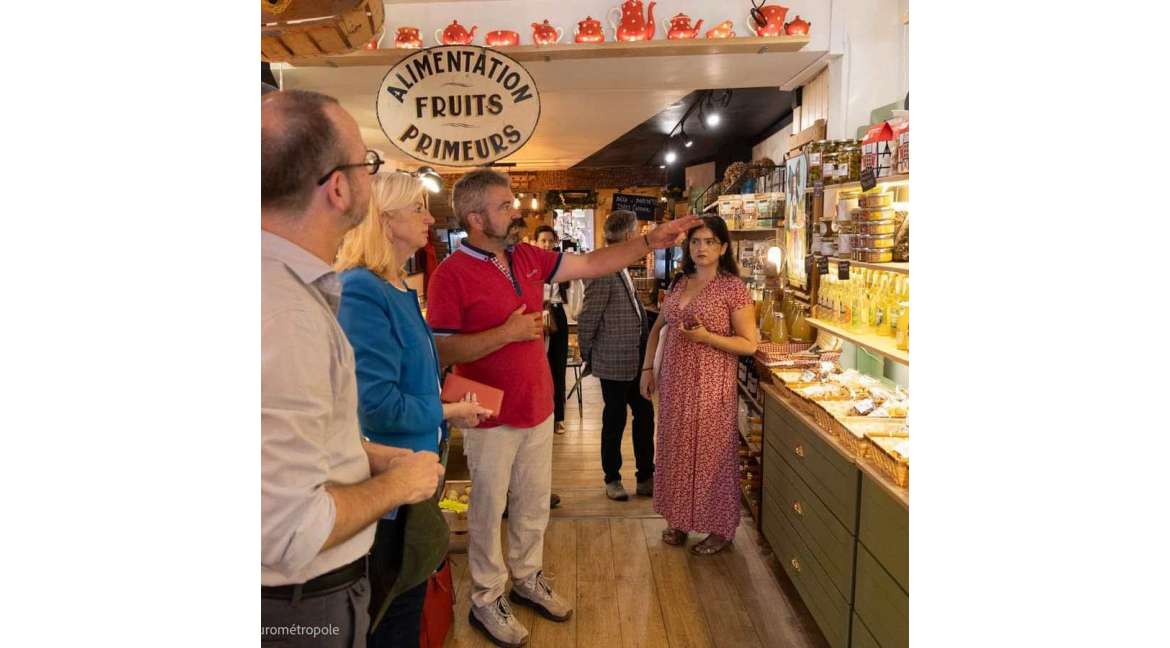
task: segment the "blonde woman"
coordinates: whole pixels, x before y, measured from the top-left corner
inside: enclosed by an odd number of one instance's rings
[[[396,173],[375,178],[371,190],[371,210],[363,223],[346,234],[335,264],[343,284],[338,319],[354,350],[359,397],[358,416],[363,434],[374,442],[418,451],[427,450],[438,453],[447,432],[446,420],[465,427],[476,427],[490,412],[472,401],[446,404],[440,402],[440,369],[432,333],[421,313],[417,296],[404,282],[403,263],[427,243],[433,219],[425,205],[420,182],[408,174]],[[396,510],[380,521],[370,559],[372,646],[417,646],[427,578],[441,563],[446,553],[447,530],[434,500]]]

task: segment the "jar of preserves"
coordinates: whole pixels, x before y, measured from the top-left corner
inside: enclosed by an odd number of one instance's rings
[[[859,247],[852,250],[852,256],[854,261],[874,263],[884,263],[892,261],[893,257],[893,249],[884,249],[862,248]]]
[[[847,222],[852,220],[851,216],[851,212],[859,207],[859,199],[860,193],[851,191],[842,191],[838,197],[837,220],[840,222]]]
[[[844,256],[849,255],[852,251],[853,246],[854,234],[842,232],[837,236],[837,247],[839,255]]]
[[[823,182],[822,171],[823,157],[827,144],[825,140],[809,142],[805,147],[804,151],[807,156],[807,187],[813,187],[818,182]]]
[[[893,201],[893,194],[885,192],[867,192],[861,194],[859,198],[859,206],[863,208],[887,208],[891,206]]]
[[[843,142],[839,140],[831,140],[826,143],[825,148],[822,154],[822,170],[821,175],[824,186],[837,183],[837,168],[839,153],[843,147]]]
[[[853,211],[851,215],[854,222],[871,221],[886,221],[895,219],[895,210],[888,208],[865,208],[863,207]]]
[[[854,224],[855,230],[858,234],[867,235],[887,235],[891,236],[895,234],[897,230],[897,224],[895,220],[881,220],[877,221],[860,221]]]
[[[886,235],[882,234],[874,235],[867,235],[863,234],[856,237],[859,248],[878,249],[886,249],[893,248],[895,244],[895,238],[893,234]]]
[[[838,155],[838,164],[836,169],[839,183],[852,182],[860,182],[861,151],[860,144],[855,140],[849,140],[844,145]]]

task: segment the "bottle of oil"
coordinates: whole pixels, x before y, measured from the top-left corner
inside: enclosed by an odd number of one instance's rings
[[[874,334],[878,335],[882,335],[887,326],[886,313],[886,307],[887,279],[882,272],[875,280],[872,303],[873,321]]]
[[[900,305],[895,342],[897,349],[905,351],[909,351],[909,321],[910,317],[909,308],[909,301],[904,301]]]
[[[909,307],[910,295],[909,276],[903,280],[899,315],[895,340],[896,347],[900,350],[909,351],[909,322],[910,318]]]
[[[901,304],[902,278],[899,276],[894,279],[894,288],[889,292],[887,310],[888,314],[887,325],[883,335],[896,338],[898,321],[901,315]]]
[[[771,339],[772,331],[774,324],[774,304],[775,302],[774,291],[771,291],[766,294],[761,312],[761,319],[759,327],[761,339]]]

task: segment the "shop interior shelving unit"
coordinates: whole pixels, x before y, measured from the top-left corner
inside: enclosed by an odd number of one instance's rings
[[[834,323],[814,318],[807,318],[808,323],[812,326],[909,368],[909,352],[897,349],[893,338],[851,331]],[[849,260],[850,267],[871,269],[901,274],[909,276],[910,266],[909,262],[871,263]],[[909,183],[909,174],[886,176],[878,180],[878,186],[891,186]],[[828,196],[842,190],[860,190],[860,182],[824,186],[825,195]],[[830,256],[830,274],[835,272],[837,263],[843,259]],[[833,195],[825,198],[825,204],[835,203],[837,198]]]
[[[808,35],[792,36],[786,35],[774,37],[742,37],[723,39],[659,39],[633,42],[565,43],[544,46],[528,45],[497,48],[503,53],[520,62],[627,57],[656,57],[722,54],[750,54],[800,51],[811,41]],[[289,64],[298,67],[391,66],[415,51],[410,49],[380,48],[375,50],[363,50],[347,54],[289,58]],[[392,35],[387,35],[383,43],[393,43]]]

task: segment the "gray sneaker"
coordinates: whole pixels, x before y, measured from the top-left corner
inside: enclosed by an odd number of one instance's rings
[[[636,493],[638,496],[653,497],[653,479],[648,479],[643,481],[638,481],[636,489]]]
[[[623,484],[619,481],[607,483],[605,487],[606,491],[606,496],[610,499],[618,501],[628,501],[628,495],[624,488]]]
[[[565,600],[554,592],[544,576],[543,571],[539,571],[525,581],[515,581],[509,597],[513,602],[531,607],[544,617],[553,621],[562,622],[568,620],[572,615],[573,610]]]
[[[483,607],[472,605],[469,611],[469,624],[484,632],[495,645],[507,648],[519,648],[527,643],[529,631],[514,617],[510,606],[502,595],[495,602]]]

